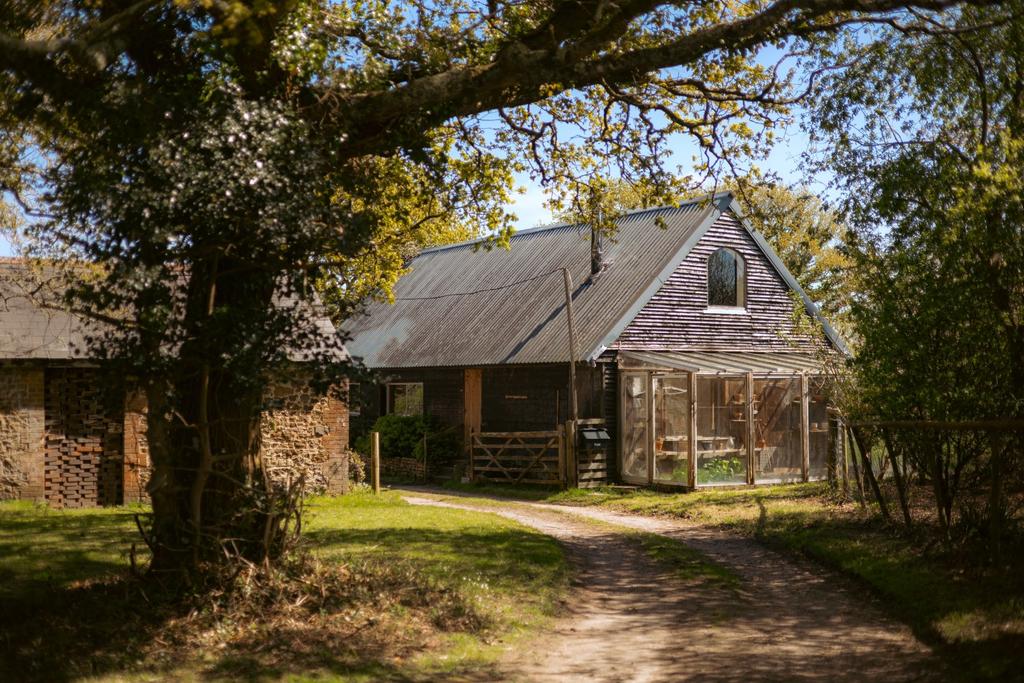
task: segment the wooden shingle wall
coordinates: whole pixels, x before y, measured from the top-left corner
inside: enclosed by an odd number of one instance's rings
[[[812,347],[811,339],[793,334],[792,317],[794,306],[788,287],[767,258],[731,212],[726,212],[708,230],[662,287],[625,328],[612,348],[623,350],[648,350],[781,351]],[[707,311],[707,259],[718,247],[728,247],[743,255],[746,273],[746,311],[732,313],[716,313]]]

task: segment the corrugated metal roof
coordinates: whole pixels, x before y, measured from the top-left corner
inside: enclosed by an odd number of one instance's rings
[[[777,375],[793,375],[805,372],[817,372],[821,370],[821,364],[813,355],[807,354],[782,352],[760,353],[720,352],[630,352],[620,352],[620,357],[625,367],[638,367],[686,370],[691,372],[720,374],[731,373],[747,373]]]
[[[509,363],[565,362],[569,357],[563,278],[559,269],[568,267],[573,283],[573,308],[579,357],[584,360],[600,354],[606,339],[617,334],[634,314],[638,303],[650,298],[680,262],[700,232],[720,215],[719,196],[715,202],[697,201],[676,207],[633,212],[620,217],[614,240],[605,240],[604,255],[609,265],[603,273],[590,279],[590,234],[588,226],[563,224],[523,231],[512,236],[510,249],[482,250],[474,242],[426,250],[414,259],[407,274],[395,286],[396,303],[374,303],[366,313],[345,325],[352,337],[347,348],[370,368],[491,365]]]

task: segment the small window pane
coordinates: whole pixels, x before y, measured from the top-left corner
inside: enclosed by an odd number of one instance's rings
[[[388,386],[389,394],[389,412],[393,414],[407,416],[423,415],[423,383],[409,383],[407,384],[393,384]]]
[[[621,471],[623,477],[629,480],[646,480],[648,476],[647,441],[648,437],[647,377],[645,373],[631,373],[622,375],[623,390],[622,427],[623,439]]]
[[[813,480],[826,478],[829,458],[829,420],[825,378],[819,377],[811,377],[809,383],[809,478]]]
[[[800,379],[796,378],[782,379],[758,379],[754,381],[755,439],[755,483],[778,483],[798,481],[802,480],[802,452]]]

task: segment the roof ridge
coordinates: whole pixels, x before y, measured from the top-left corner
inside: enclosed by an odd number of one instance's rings
[[[726,197],[732,199],[733,195],[730,191],[710,193],[682,201],[676,205],[664,205],[653,207],[630,209],[622,212],[617,219],[648,213],[683,209],[706,202],[710,205],[717,204]],[[563,228],[581,227],[588,224],[583,222],[571,222],[561,221],[522,229],[514,232],[512,237],[523,235],[531,235]],[[432,253],[484,243],[493,236],[484,236],[469,240],[422,249],[417,255]]]

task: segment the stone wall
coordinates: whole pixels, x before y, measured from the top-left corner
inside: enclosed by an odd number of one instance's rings
[[[55,507],[74,507],[146,501],[146,489],[151,469],[146,434],[147,416],[145,395],[131,391],[125,399],[105,397],[100,390],[104,384],[98,368],[0,364],[0,499],[44,500]],[[343,399],[318,395],[302,383],[276,386],[268,395],[261,428],[262,452],[271,478],[282,483],[303,477],[307,493],[345,493],[349,482],[348,411]]]
[[[261,426],[261,452],[269,474],[274,481],[285,483],[303,477],[307,492],[345,493],[349,478],[348,435],[348,412],[344,402],[337,397],[319,395],[302,382],[275,385],[267,396]]]
[[[18,498],[40,500],[44,499],[44,370],[40,367],[0,365],[0,499]]]
[[[301,382],[273,386],[267,397],[261,425],[261,452],[270,477],[273,481],[283,484],[303,478],[305,492],[338,494],[347,492],[349,477],[348,412],[344,402],[336,397],[320,396]],[[151,471],[146,433],[147,418],[145,396],[140,392],[131,392],[127,398],[124,417],[124,502],[146,501],[146,487]]]

